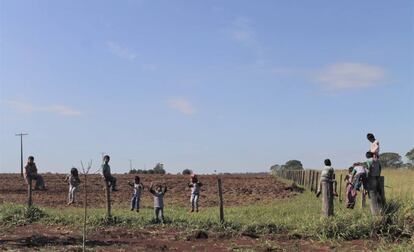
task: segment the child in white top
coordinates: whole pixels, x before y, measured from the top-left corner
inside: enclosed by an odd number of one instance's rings
[[[73,167],[70,172],[70,174],[66,179],[69,185],[68,206],[74,203],[75,203],[75,195],[78,190],[79,186],[81,182],[79,176],[79,174],[77,168]]]
[[[132,212],[135,208],[137,213],[138,211],[139,213],[140,203],[140,198],[142,193],[144,189],[144,185],[140,182],[140,178],[139,176],[135,176],[133,184],[132,182],[127,183],[134,189],[132,198],[131,199],[131,210]]]

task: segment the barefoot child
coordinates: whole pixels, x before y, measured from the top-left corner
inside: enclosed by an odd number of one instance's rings
[[[354,167],[352,165],[348,170],[348,174],[346,175],[344,180],[346,185],[346,208],[354,209],[356,198],[356,192],[354,189],[353,181],[352,180]]]
[[[68,205],[75,203],[75,194],[78,190],[79,186],[81,182],[79,176],[79,174],[77,168],[73,167],[70,172],[70,174],[66,179],[69,185],[69,192],[68,201]]]
[[[193,174],[192,173],[190,182],[188,183],[188,187],[192,188],[191,189],[191,195],[190,200],[191,204],[191,208],[190,212],[194,212],[194,207],[196,210],[197,213],[198,211],[199,205],[198,205],[200,190],[200,186],[201,188],[202,184],[198,179],[196,174]]]
[[[144,185],[140,182],[140,177],[136,175],[133,183],[131,182],[127,183],[134,189],[133,195],[131,201],[131,210],[132,212],[135,208],[137,212],[139,212],[140,204],[140,200],[141,194],[144,189]]]
[[[167,191],[167,187],[166,184],[160,185],[162,184],[157,185],[154,191],[154,187],[153,184],[151,183],[149,190],[153,195],[154,197],[154,210],[156,222],[159,222],[164,223],[164,213],[163,215],[164,205],[163,200],[164,196]]]
[[[111,187],[112,191],[117,191],[116,188],[116,178],[111,175],[111,172],[109,164],[110,159],[109,155],[105,155],[103,158],[102,171],[103,174],[102,174],[107,184],[107,185]]]

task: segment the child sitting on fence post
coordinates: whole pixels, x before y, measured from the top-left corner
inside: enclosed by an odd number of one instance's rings
[[[24,173],[24,177],[27,184],[31,183],[32,180],[36,180],[35,188],[33,189],[38,190],[46,190],[45,185],[43,177],[40,175],[38,173],[36,165],[34,161],[34,157],[29,155],[27,165],[25,166]]]
[[[155,218],[157,223],[161,221],[161,223],[164,223],[164,205],[163,200],[164,196],[167,191],[167,187],[165,183],[163,185],[159,184],[156,187],[154,191],[154,186],[152,182],[149,189],[149,192],[153,194],[154,198],[154,208]]]
[[[109,164],[110,159],[109,155],[105,155],[103,158],[102,171],[103,176],[107,185],[107,186],[111,187],[112,191],[117,191],[116,186],[116,178],[111,175],[111,172]]]
[[[139,176],[135,176],[133,184],[132,182],[127,183],[134,189],[133,194],[131,201],[131,210],[132,212],[135,208],[137,213],[138,211],[139,213],[140,204],[140,200],[141,194],[144,189],[144,185],[140,182],[140,178]]]
[[[330,159],[325,159],[324,162],[325,166],[322,170],[321,175],[318,186],[316,197],[319,197],[322,192],[322,182],[326,180],[329,180],[333,182],[333,186],[334,190],[333,194],[334,196],[338,196],[337,192],[336,191],[336,182],[335,177],[334,170],[331,166],[331,162]]]
[[[81,182],[79,176],[79,174],[77,168],[73,167],[70,172],[70,174],[66,179],[69,185],[68,206],[74,203],[75,203],[75,194],[78,190],[78,188]]]
[[[199,200],[200,188],[202,185],[202,184],[198,179],[196,174],[193,174],[192,173],[190,182],[188,183],[188,187],[192,188],[191,189],[191,195],[190,200],[191,204],[191,208],[190,212],[194,212],[194,208],[195,209],[197,213],[199,209]]]

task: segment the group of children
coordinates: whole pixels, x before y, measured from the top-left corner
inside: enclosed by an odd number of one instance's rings
[[[155,221],[163,223],[164,221],[164,196],[167,191],[167,186],[165,183],[155,185],[151,183],[148,191],[153,195],[154,201],[154,207]],[[69,175],[65,179],[69,186],[68,201],[68,205],[75,203],[76,193],[79,189],[81,182],[77,168],[72,168]],[[191,206],[190,212],[199,211],[199,205],[200,189],[202,185],[196,174],[192,174],[190,181],[187,186],[191,189],[191,194],[190,198]],[[133,188],[133,192],[131,200],[131,211],[139,212],[140,206],[140,200],[145,187],[141,181],[139,176],[135,176],[134,181],[127,184]],[[25,176],[27,183],[32,180],[36,180],[36,184],[35,189],[45,189],[43,178],[37,174],[37,169],[32,156],[31,155],[25,168]],[[103,157],[102,171],[102,175],[108,187],[110,187],[112,191],[117,191],[116,186],[116,178],[112,176],[109,164],[110,157],[107,155]]]
[[[376,177],[381,175],[381,166],[379,160],[379,142],[375,138],[373,134],[369,133],[366,138],[372,143],[370,149],[366,154],[367,161],[354,163],[349,169],[348,175],[345,176],[346,188],[346,207],[352,209],[355,204],[357,191],[360,191],[362,186],[364,195],[368,193],[368,177]],[[166,183],[154,185],[152,182],[148,190],[154,196],[154,208],[155,218],[157,222],[164,222],[164,203],[163,199],[167,189]],[[25,167],[25,180],[28,183],[36,179],[35,190],[45,190],[45,184],[42,176],[37,173],[37,169],[33,156],[29,156],[27,165]],[[195,174],[192,174],[188,187],[192,189],[190,198],[191,206],[190,212],[199,211],[199,205],[200,189],[202,185]],[[135,176],[134,182],[127,183],[133,188],[133,194],[131,200],[131,211],[135,210],[139,213],[140,205],[140,200],[141,196],[144,191],[144,186],[141,182],[139,176]],[[79,173],[76,168],[72,168],[69,175],[66,179],[69,185],[68,205],[75,203],[75,195],[81,182],[79,177]],[[321,176],[316,196],[319,197],[322,191],[322,182],[329,180],[334,183],[334,196],[337,196],[335,175],[329,159],[324,160],[325,168],[321,171]],[[117,191],[116,186],[117,179],[111,174],[111,170],[109,165],[110,157],[106,154],[103,158],[102,171],[102,175],[108,186],[113,191]]]
[[[370,177],[377,177],[381,175],[381,166],[379,160],[379,142],[372,133],[367,134],[367,138],[371,143],[370,150],[366,154],[366,161],[362,162],[357,162],[352,165],[348,170],[348,174],[346,175],[344,180],[346,184],[346,207],[351,209],[354,208],[356,200],[357,192],[362,190],[362,193],[369,196],[368,189],[369,188],[368,179]],[[338,195],[336,191],[336,182],[334,172],[334,170],[331,166],[331,161],[327,158],[324,163],[325,163],[325,167],[322,171],[316,196],[319,197],[322,191],[322,181],[329,180],[333,182],[334,196]]]

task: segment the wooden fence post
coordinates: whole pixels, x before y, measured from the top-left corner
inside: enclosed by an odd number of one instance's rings
[[[311,185],[310,183],[311,192],[315,191],[314,190],[314,179],[315,175],[313,170],[311,170]]]
[[[370,201],[371,205],[370,207],[372,215],[378,215],[380,214],[383,207],[383,201],[381,193],[380,184],[381,178],[379,177],[369,176],[368,179],[368,186],[370,197]]]
[[[218,178],[217,182],[218,184],[219,201],[219,209],[220,219],[220,223],[223,224],[224,222],[224,213],[223,204],[222,187],[222,183],[221,178]]]
[[[28,181],[28,201],[27,201],[29,209],[32,205],[32,179],[28,177],[27,179]]]
[[[109,185],[108,181],[105,180],[105,177],[104,179],[106,191],[107,210],[107,218],[111,218],[111,189],[110,191],[111,187]]]
[[[384,176],[380,176],[379,179],[379,187],[381,198],[382,207],[383,205],[384,207],[386,203],[385,192],[385,185]]]
[[[343,176],[341,172],[340,176],[339,187],[339,192],[338,199],[339,197],[339,202],[342,202],[342,182]]]
[[[315,179],[315,183],[316,187],[315,188],[315,192],[317,192],[319,188],[319,172],[316,172]]]
[[[303,169],[301,172],[301,185],[304,186],[305,182],[305,172]]]
[[[329,179],[324,179],[321,181],[322,185],[322,214],[327,217],[330,216],[334,215],[334,211],[333,194],[333,181]]]
[[[366,207],[366,193],[365,195],[364,191],[362,191],[361,198],[361,207],[364,208]]]

